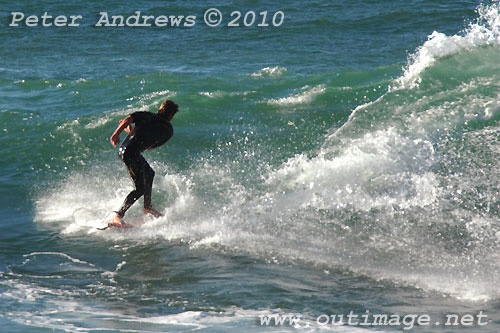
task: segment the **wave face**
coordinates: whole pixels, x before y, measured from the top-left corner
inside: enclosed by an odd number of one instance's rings
[[[422,313],[428,310],[436,315],[485,307],[495,314],[500,278],[500,150],[498,141],[500,112],[500,4],[494,2],[477,6],[475,19],[460,32],[453,26],[444,32],[424,33],[429,36],[405,60],[382,61],[388,49],[401,51],[404,40],[386,33],[387,28],[413,32],[437,19],[445,26],[459,5],[453,2],[443,13],[410,3],[388,9],[387,2],[379,1],[368,12],[357,1],[344,6],[316,2],[306,18],[291,7],[283,8],[294,21],[280,32],[288,37],[302,34],[302,47],[315,53],[307,57],[286,49],[274,51],[270,42],[255,55],[247,50],[256,37],[254,30],[237,30],[235,38],[215,29],[210,40],[221,48],[220,55],[201,40],[192,51],[185,44],[173,49],[171,64],[146,50],[144,56],[151,64],[145,64],[137,50],[125,52],[119,30],[109,33],[121,43],[109,57],[99,62],[94,54],[71,65],[63,61],[53,64],[48,52],[31,74],[25,54],[0,70],[0,105],[2,210],[9,213],[4,254],[0,254],[1,312],[8,324],[67,330],[158,330],[257,331],[255,321],[260,315],[285,311],[312,319],[323,313],[357,311]],[[182,108],[173,121],[175,135],[164,147],[144,154],[156,172],[152,204],[166,215],[160,219],[143,218],[140,201],[127,212],[126,222],[145,222],[134,229],[98,231],[133,187],[108,138],[121,118],[135,111],[154,111],[166,97],[175,100]],[[342,43],[333,54],[321,47],[341,34],[354,46],[373,40],[375,50],[355,49],[356,62]],[[201,30],[185,30],[164,39],[192,41]],[[145,31],[137,29],[133,38],[149,43]],[[83,76],[76,72],[88,62],[97,61]],[[80,38],[95,39],[95,33],[82,28]],[[265,41],[277,42],[282,36],[272,30]],[[355,327],[340,327],[339,331],[358,332]],[[411,27],[407,21],[422,15]],[[182,62],[193,64],[192,70],[182,66]],[[328,27],[332,35],[319,34]],[[236,51],[246,53],[239,58],[233,56]],[[151,11],[167,10],[149,5]],[[15,71],[17,60],[23,70]],[[336,16],[325,18],[324,11]],[[323,330],[315,325],[310,331]]]

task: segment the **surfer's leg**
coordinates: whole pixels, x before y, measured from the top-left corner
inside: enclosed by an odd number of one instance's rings
[[[142,164],[143,162],[144,178],[144,209],[148,209],[152,207],[151,201],[152,191],[152,186],[155,173],[154,171],[143,157],[141,155]]]
[[[144,213],[153,215],[155,217],[160,217],[164,215],[152,207],[151,199],[152,195],[152,189],[153,181],[155,174],[154,170],[150,166],[145,159],[141,156],[143,161],[144,179]]]
[[[123,218],[126,212],[144,193],[145,189],[144,178],[144,166],[141,160],[142,156],[139,154],[129,154],[126,152],[120,156],[125,164],[135,187],[135,189],[129,193],[117,214],[118,218]]]
[[[159,217],[164,215],[156,210],[151,203],[151,194],[153,190],[153,180],[155,176],[155,172],[154,171],[145,159],[141,155],[143,165],[144,175],[144,214],[150,214],[155,217]]]

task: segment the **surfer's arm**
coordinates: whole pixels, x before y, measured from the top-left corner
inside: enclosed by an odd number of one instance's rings
[[[132,125],[129,124],[128,126],[124,128],[125,132],[130,133],[131,133],[131,132],[133,129]]]
[[[122,120],[114,132],[110,139],[111,143],[115,147],[119,144],[120,140],[120,135],[123,130],[125,130],[128,132],[132,129],[131,126],[132,121],[133,123],[133,118],[129,115],[124,119]]]

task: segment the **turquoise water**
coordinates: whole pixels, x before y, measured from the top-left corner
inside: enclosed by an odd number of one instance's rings
[[[2,331],[201,332],[324,331],[340,332],[401,331],[405,326],[323,325],[318,316],[347,314],[430,315],[432,324],[412,327],[411,332],[497,332],[500,328],[500,259],[499,128],[500,108],[500,5],[496,2],[462,1],[394,1],[304,2],[293,1],[189,2],[117,1],[80,3],[33,0],[23,4],[4,4],[0,33],[0,192],[0,325]],[[164,147],[144,154],[156,172],[152,203],[166,215],[133,229],[97,231],[133,187],[109,139],[119,120],[134,111],[155,111],[166,97],[181,105],[173,123],[175,135]],[[94,27],[102,10],[111,14],[196,15],[194,27]],[[8,27],[12,10],[33,14],[83,15],[80,27]],[[286,14],[280,27],[227,27],[229,14],[236,10]],[[482,310],[488,324],[444,326],[446,314],[477,315]],[[299,325],[261,326],[261,315],[302,315]],[[203,23],[203,13],[214,6],[226,16],[221,26],[212,28]],[[126,214],[129,221],[142,221],[140,202]]]

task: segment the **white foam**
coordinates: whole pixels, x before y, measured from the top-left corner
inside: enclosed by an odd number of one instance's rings
[[[404,74],[397,80],[395,88],[413,88],[417,87],[421,81],[421,73],[440,59],[457,53],[475,48],[487,46],[500,46],[500,3],[494,3],[489,5],[480,5],[477,10],[479,18],[460,34],[449,36],[439,32],[434,31],[428,38],[428,40],[411,55],[407,66],[404,70]]]
[[[228,92],[220,90],[219,90],[211,92],[207,91],[199,92],[198,94],[202,96],[209,97],[207,98],[214,99],[219,98],[227,96],[246,96],[252,93],[255,93],[255,91],[232,92]]]
[[[222,97],[223,93],[222,91],[216,91],[214,92],[200,92],[199,95],[205,96],[213,99],[214,98]]]
[[[41,197],[36,202],[36,212],[35,221],[47,223],[58,223],[62,222],[65,227],[63,233],[69,233],[77,231],[83,228],[91,228],[102,227],[102,221],[113,208],[119,206],[125,192],[125,188],[116,190],[116,185],[120,183],[119,179],[112,177],[104,177],[101,179],[90,181],[85,174],[73,174],[66,179],[48,193]],[[99,173],[96,170],[92,172]]]
[[[391,127],[386,130],[367,133],[362,137],[353,141],[337,156],[333,158],[328,158],[324,155],[316,157],[311,159],[304,155],[299,155],[291,159],[281,168],[270,174],[267,183],[276,185],[283,192],[293,192],[297,200],[289,201],[290,206],[298,205],[303,207],[312,206],[316,208],[343,207],[354,207],[358,210],[368,211],[374,208],[407,207],[424,206],[430,204],[436,199],[439,192],[438,183],[434,175],[430,172],[414,173],[408,173],[408,168],[414,163],[425,165],[427,160],[434,154],[432,147],[424,141],[416,141],[403,137],[396,128]]]
[[[444,296],[451,296],[463,301],[483,303],[498,297],[500,294],[497,288],[498,282],[496,278],[480,272],[476,272],[478,266],[477,263],[468,266],[452,269],[443,268],[434,266],[416,271],[400,270],[393,270],[375,273],[381,279],[386,279],[399,282],[404,285],[408,285],[428,291],[438,292]],[[455,257],[450,259],[455,261]]]
[[[175,94],[177,93],[170,90],[160,90],[162,91],[157,91],[150,93],[145,94],[138,96],[134,96],[127,99],[129,101],[137,100],[142,102],[149,101],[157,97],[162,97],[166,96],[170,97],[174,97],[178,94]]]
[[[68,259],[74,263],[84,264],[95,267],[95,265],[91,263],[75,258],[72,257],[64,253],[58,252],[34,252],[32,253],[23,255],[24,258],[29,257],[43,255],[49,255],[60,256],[65,258]]]
[[[251,76],[256,77],[263,77],[267,76],[274,77],[278,77],[280,76],[287,71],[287,69],[283,67],[279,66],[276,66],[272,67],[267,67],[263,68],[257,72],[251,74]]]
[[[97,232],[96,228],[105,226],[113,211],[117,210],[130,190],[132,190],[132,185],[125,172],[116,174],[111,166],[106,171],[97,166],[86,172],[82,173],[75,173],[64,179],[50,191],[39,198],[36,202],[36,212],[35,221],[47,224],[62,225],[62,234],[69,234],[82,232],[95,234],[104,236],[109,234],[112,238],[123,237],[124,233],[116,232],[109,232],[105,233]],[[153,196],[172,197],[168,211],[164,211],[166,217],[154,220],[145,218],[145,226],[136,228],[143,231],[136,234],[138,238],[151,236],[155,233],[154,228],[168,223],[168,221],[186,213],[191,210],[195,199],[191,192],[191,179],[185,176],[167,173],[164,165],[153,163],[156,173],[156,181],[158,185],[154,190]],[[138,203],[132,207],[128,213],[131,221],[137,220],[141,210]],[[87,178],[87,172],[98,176],[91,179]]]
[[[319,95],[323,94],[326,90],[324,83],[313,87],[305,86],[301,88],[302,92],[290,95],[286,97],[275,99],[271,99],[267,100],[267,104],[271,105],[288,106],[300,104],[305,104],[310,103],[313,99]]]

